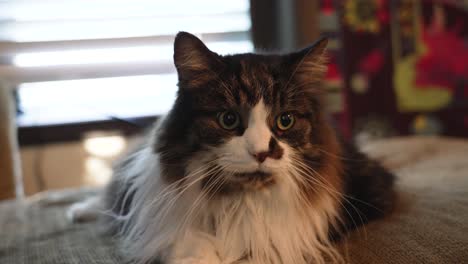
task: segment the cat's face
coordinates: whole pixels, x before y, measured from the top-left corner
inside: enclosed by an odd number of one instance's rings
[[[167,170],[175,175],[198,178],[203,177],[203,185],[219,192],[229,192],[241,189],[261,189],[285,180],[291,180],[288,171],[293,167],[298,170],[301,163],[320,165],[320,156],[315,148],[323,143],[324,125],[321,110],[319,81],[325,69],[322,54],[327,41],[322,41],[309,48],[297,53],[285,55],[264,55],[246,54],[227,56],[220,56],[208,50],[200,40],[187,33],[179,33],[176,39],[174,59],[179,76],[179,93],[173,108],[161,127],[159,138],[156,149],[160,153]],[[183,170],[175,164],[184,164]]]

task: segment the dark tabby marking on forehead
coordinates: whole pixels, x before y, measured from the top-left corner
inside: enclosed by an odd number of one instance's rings
[[[233,260],[243,258],[254,263],[291,263],[295,264],[324,263],[327,256],[338,261],[330,241],[368,221],[381,217],[391,212],[395,203],[394,176],[351,144],[344,141],[330,124],[324,107],[320,82],[326,70],[324,53],[327,41],[323,39],[298,52],[282,55],[242,54],[221,56],[210,50],[197,38],[189,33],[182,32],[177,35],[174,45],[174,61],[178,75],[178,94],[171,111],[155,127],[141,147],[116,166],[113,178],[105,194],[106,208],[115,215],[107,219],[124,240],[124,248],[130,249],[132,259],[139,263],[149,263],[159,258],[166,264],[179,263],[171,260],[172,248],[179,246],[176,237],[192,225],[221,242],[217,245],[229,253],[232,248],[241,248]],[[233,128],[220,125],[219,116],[227,111],[234,113],[239,122]],[[294,117],[294,125],[285,129],[279,129],[277,119],[284,114]],[[184,192],[197,182],[200,196],[195,199]],[[193,210],[202,218],[192,221],[186,213]],[[247,160],[253,170],[234,166]],[[214,251],[214,255],[220,257],[220,251]],[[208,227],[195,225],[208,223]],[[257,252],[267,252],[260,257]]]

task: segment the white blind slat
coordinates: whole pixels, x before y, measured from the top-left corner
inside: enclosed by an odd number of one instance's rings
[[[253,50],[250,34],[249,0],[224,1],[214,0],[54,0],[0,0],[0,80],[18,85],[23,109],[26,114],[19,119],[19,124],[23,126],[66,123],[81,120],[107,119],[111,116],[127,117],[162,114],[169,109],[175,96],[177,79],[172,61],[173,51],[173,38],[178,31],[186,31],[196,34],[214,51],[225,54],[249,52]]]
[[[190,16],[196,14],[202,16],[209,16],[215,14],[238,13],[247,13],[249,10],[249,4],[248,0],[225,1],[213,0],[178,0],[174,1],[162,0],[0,0],[0,20],[27,21],[85,20],[91,20],[96,19],[100,20],[120,18],[138,18],[162,16],[166,17],[183,16]]]

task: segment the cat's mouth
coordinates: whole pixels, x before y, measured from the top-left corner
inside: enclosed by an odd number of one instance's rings
[[[258,170],[251,172],[234,173],[229,173],[229,175],[220,187],[215,189],[216,193],[225,195],[229,194],[233,194],[244,191],[255,191],[271,186],[275,183],[275,179],[274,174]],[[216,178],[209,178],[204,182],[203,186],[210,186],[210,182],[214,182]],[[210,192],[214,188],[207,187]]]
[[[232,184],[237,184],[244,189],[252,189],[254,190],[263,188],[271,185],[274,184],[275,180],[274,179],[273,174],[257,170],[253,172],[235,173],[231,181]]]
[[[235,180],[248,181],[256,181],[261,180],[259,181],[265,180],[269,180],[267,179],[272,178],[272,174],[258,170],[257,171],[251,172],[239,173],[235,173],[234,176],[237,179]]]

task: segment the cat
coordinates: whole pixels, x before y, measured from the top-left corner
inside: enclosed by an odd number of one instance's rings
[[[294,53],[279,55],[243,54],[221,56],[209,50],[202,41],[190,33],[179,32],[174,41],[174,62],[178,75],[178,95],[170,112],[159,120],[140,146],[122,160],[115,168],[114,176],[102,196],[74,206],[69,211],[71,219],[80,220],[100,211],[107,226],[117,234],[123,254],[132,262],[175,264],[191,263],[216,264],[227,263],[296,264],[334,262],[339,263],[345,261],[334,247],[334,241],[350,230],[370,220],[384,216],[392,210],[395,201],[394,176],[375,161],[367,157],[341,138],[328,120],[322,97],[325,93],[320,84],[326,69],[326,39],[321,39],[309,47]]]

